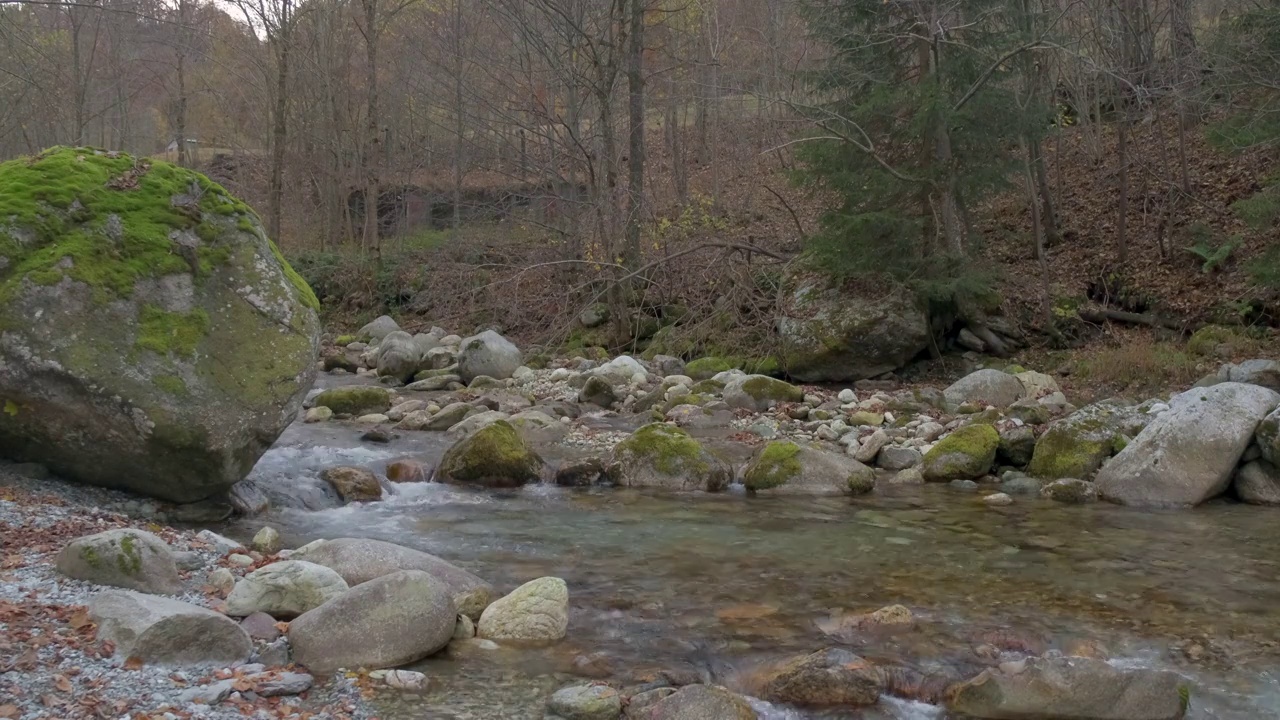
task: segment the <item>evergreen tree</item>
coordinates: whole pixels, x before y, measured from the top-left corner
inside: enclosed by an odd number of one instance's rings
[[[970,210],[1018,178],[1022,162],[1018,151],[1029,140],[1038,143],[1052,116],[1041,93],[1028,93],[1024,75],[1038,72],[1032,53],[1040,41],[1045,19],[1022,0],[811,0],[808,6],[810,27],[831,53],[821,69],[810,77],[816,100],[805,108],[818,129],[801,147],[802,179],[839,193],[840,204],[825,215],[821,232],[812,241],[813,254],[825,268],[841,276],[888,272],[934,301],[963,304],[985,293],[992,278],[972,261],[976,240],[970,226]]]

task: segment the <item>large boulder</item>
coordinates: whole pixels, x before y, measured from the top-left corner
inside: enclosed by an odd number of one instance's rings
[[[875,704],[885,686],[885,678],[880,670],[851,652],[838,648],[829,648],[787,661],[769,675],[761,690],[761,697],[770,701],[810,707],[843,706],[862,706]]]
[[[478,376],[486,376],[500,380],[512,377],[516,369],[522,365],[522,356],[520,350],[512,343],[497,333],[490,330],[465,339],[461,342],[457,358],[458,372],[464,383],[469,383]]]
[[[421,349],[414,337],[403,331],[390,332],[378,345],[376,368],[378,376],[393,378],[404,383],[410,382],[419,370],[426,351]]]
[[[799,270],[784,278],[777,328],[783,345],[781,362],[788,375],[803,382],[847,382],[872,377],[898,369],[929,347],[930,333],[926,312],[909,289],[889,282],[873,287],[842,286],[824,275]]]
[[[179,594],[183,588],[173,552],[162,539],[149,532],[128,528],[110,530],[73,540],[64,547],[57,557],[56,564],[58,571],[69,577],[97,584],[126,588],[152,594]]]
[[[1239,499],[1249,504],[1264,505],[1280,505],[1280,469],[1266,460],[1258,460],[1244,464],[1237,472],[1233,482],[1233,487]]]
[[[732,480],[732,472],[728,466],[712,454],[684,430],[666,423],[653,423],[642,427],[615,446],[609,465],[608,477],[614,484],[630,487],[654,487],[666,489],[719,491],[725,489]]]
[[[958,429],[940,441],[924,455],[922,473],[927,481],[947,481],[959,479],[971,479],[981,477],[990,471],[1000,444],[1000,436],[993,426],[985,424],[971,424]]]
[[[1119,669],[1102,660],[1078,657],[1032,658],[1005,672],[998,669],[986,670],[975,678],[947,689],[946,705],[947,711],[982,720],[1180,720],[1186,715],[1190,693],[1189,682],[1174,672],[1143,669]]]
[[[254,571],[239,581],[226,599],[226,611],[229,615],[243,617],[258,612],[281,618],[295,617],[323,604],[349,590],[347,582],[333,569],[306,561],[288,560],[271,564]]]
[[[413,570],[425,572],[433,576],[447,587],[460,613],[476,619],[493,598],[493,587],[479,577],[440,558],[421,551],[387,542],[362,538],[339,538],[309,545],[298,549],[289,557],[293,560],[303,560],[333,569],[352,587],[401,570]]]
[[[440,481],[461,484],[510,488],[538,482],[544,469],[544,463],[509,422],[499,419],[484,426],[453,445],[444,455],[438,471]]]
[[[1008,407],[1022,398],[1026,391],[1023,384],[1018,377],[999,370],[991,369],[981,369],[969,374],[955,382],[944,390],[944,397],[950,405],[974,404],[980,406],[990,405],[1000,408]]]
[[[568,592],[566,583],[560,578],[544,577],[526,583],[488,606],[481,615],[477,627],[479,637],[497,640],[536,642],[560,640],[565,636],[568,623]]]
[[[1234,382],[1259,385],[1274,390],[1280,391],[1280,361],[1265,359],[1252,359],[1236,364],[1226,364],[1221,366],[1217,372],[1202,379],[1196,386],[1209,386],[1220,383],[1229,382]]]
[[[747,489],[758,494],[843,494],[851,492],[858,494],[866,492],[874,487],[875,471],[849,456],[807,447],[785,440],[771,441],[761,448],[744,470],[743,481]]]
[[[1280,407],[1271,413],[1259,424],[1255,437],[1263,458],[1274,464],[1280,463]]]
[[[296,414],[315,376],[319,345],[318,302],[309,287],[285,262],[251,209],[201,174],[160,161],[84,148],[56,148],[0,165],[0,371],[0,457],[42,463],[60,475],[84,483],[124,489],[177,502],[194,502],[225,491],[244,477]]]
[[[389,316],[383,315],[368,323],[361,328],[357,333],[357,337],[373,344],[378,344],[388,335],[401,329],[396,321]]]
[[[99,592],[88,604],[89,617],[98,625],[97,639],[114,643],[116,653],[125,658],[136,657],[144,663],[169,666],[210,665],[226,666],[241,663],[248,659],[253,649],[250,637],[235,621],[217,612],[176,600],[122,590]]]
[[[744,698],[722,687],[703,685],[689,685],[633,714],[628,710],[628,716],[644,720],[756,720],[758,714]]]
[[[317,407],[328,407],[333,413],[355,416],[385,412],[391,408],[391,392],[385,388],[373,386],[353,385],[328,389],[314,397],[313,404]]]
[[[288,635],[294,659],[314,672],[328,674],[343,668],[379,669],[401,666],[428,656],[446,646],[454,632],[457,610],[447,586],[432,575],[421,571],[408,570],[391,573],[362,584],[301,615],[289,624]]]
[[[1117,399],[1108,399],[1081,408],[1067,416],[1051,423],[1037,441],[1027,471],[1031,476],[1048,479],[1069,478],[1090,479],[1105,460],[1113,455],[1126,441],[1139,433],[1150,421],[1151,417],[1141,408]]]
[[[1096,483],[1100,494],[1106,499],[1126,505],[1163,506],[1195,505],[1222,493],[1229,485],[1235,468],[1262,420],[1280,404],[1280,393],[1258,385],[1229,382],[1203,388],[1195,388],[1174,397],[1170,402],[1170,409],[1157,417],[1097,474]]]
[[[726,384],[722,395],[723,399],[730,407],[753,410],[758,412],[770,409],[781,403],[795,403],[803,401],[804,393],[802,389],[783,381],[763,375],[743,375],[734,377]]]

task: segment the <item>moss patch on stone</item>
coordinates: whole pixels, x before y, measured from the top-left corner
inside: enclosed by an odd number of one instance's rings
[[[804,394],[802,389],[784,381],[759,375],[748,378],[742,385],[742,389],[755,400],[770,400],[778,402],[799,402],[803,400]]]
[[[941,481],[976,478],[986,474],[992,466],[999,444],[999,435],[993,426],[986,424],[975,424],[961,427],[936,444],[923,458],[923,473],[926,480]]]
[[[184,396],[188,394],[188,390],[184,381],[180,378],[174,375],[157,375],[153,381],[156,387],[171,395],[180,396]]]
[[[344,347],[358,341],[356,335],[347,334],[338,336],[334,341],[335,345]]]
[[[512,425],[504,420],[498,420],[478,430],[471,436],[455,444],[445,455],[441,462],[440,471],[442,477],[449,481],[480,484],[495,487],[516,487],[539,480],[543,463],[540,457],[530,449]]]
[[[314,405],[327,407],[337,414],[344,414],[356,416],[372,413],[384,412],[390,408],[391,393],[385,388],[365,386],[347,386],[327,390],[321,393],[315,398]]]
[[[704,455],[705,449],[683,429],[664,423],[653,423],[641,427],[617,446],[616,453],[632,455],[637,461],[648,463],[659,472],[669,475],[675,475],[686,472],[704,474],[710,469]]]
[[[763,490],[778,487],[798,477],[802,472],[802,467],[798,457],[801,449],[795,443],[788,441],[772,441],[765,446],[744,472],[744,485],[750,490]]]
[[[704,357],[689,362],[686,366],[686,374],[696,380],[706,380],[721,372],[737,369],[737,365],[725,358],[717,357]]]
[[[157,306],[145,305],[140,311],[138,335],[135,344],[140,348],[147,349],[162,355],[171,353],[184,357],[191,357],[199,344],[208,333],[210,321],[207,313],[202,310],[196,310],[186,313],[167,312]]]

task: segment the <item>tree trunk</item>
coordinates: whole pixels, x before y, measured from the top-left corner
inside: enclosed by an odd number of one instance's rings
[[[1119,137],[1118,150],[1119,176],[1118,211],[1117,224],[1117,237],[1119,260],[1122,264],[1127,262],[1128,248],[1127,228],[1129,179],[1128,174],[1128,144],[1129,124],[1126,117],[1119,125],[1118,133]]]
[[[365,30],[367,107],[366,112],[366,149],[364,154],[365,200],[365,212],[363,232],[363,243],[366,250],[372,253],[375,266],[381,267],[381,242],[379,230],[379,167],[381,139],[379,124],[377,56],[378,42],[377,36],[378,0],[362,0],[364,14]]]
[[[461,47],[462,21],[462,0],[454,0],[454,86],[455,114],[453,166],[453,202],[452,227],[455,238],[460,236],[462,218],[461,211],[462,202],[464,125],[463,118],[463,61]]]
[[[281,5],[280,26],[277,31],[275,39],[278,65],[277,69],[275,105],[273,114],[272,153],[268,199],[268,233],[277,243],[281,243],[283,180],[285,145],[287,138],[287,115],[289,103],[288,85],[291,37],[290,0],[284,0]]]
[[[645,136],[644,101],[643,56],[644,0],[630,0],[631,4],[628,56],[628,73],[629,146],[628,150],[629,170],[628,200],[623,265],[629,273],[639,265],[641,221],[644,201]]]

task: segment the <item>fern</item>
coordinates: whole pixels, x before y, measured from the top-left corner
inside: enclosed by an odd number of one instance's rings
[[[1211,273],[1227,260],[1234,250],[1241,244],[1242,240],[1241,236],[1233,236],[1226,242],[1218,245],[1207,239],[1202,239],[1195,244],[1184,248],[1202,261],[1201,271],[1205,274]]]

